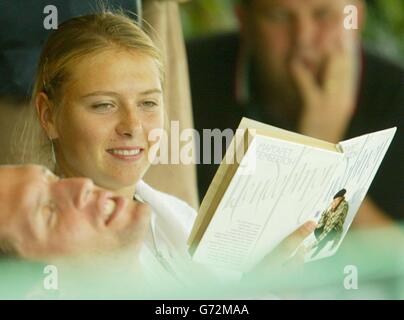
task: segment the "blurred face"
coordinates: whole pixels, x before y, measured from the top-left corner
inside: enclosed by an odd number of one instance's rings
[[[344,6],[348,4],[358,4],[357,0],[252,0],[250,6],[242,10],[241,29],[252,50],[254,56],[268,78],[284,87],[289,88],[293,83],[290,73],[290,63],[293,58],[300,58],[316,77],[320,76],[328,55],[349,31],[343,29],[344,11]]]
[[[15,251],[21,256],[31,258],[36,258],[97,251],[104,251],[120,247],[124,245],[141,243],[147,223],[148,213],[135,203],[94,186],[91,180],[82,178],[60,179],[42,166],[5,166],[0,168],[0,238],[8,239]]]
[[[159,71],[155,59],[135,51],[127,51],[110,49],[85,58],[75,64],[67,82],[63,89],[63,96],[53,118],[54,135],[57,152],[57,161],[62,174],[66,176],[83,176],[91,178],[97,185],[112,190],[116,190],[131,186],[141,178],[148,168],[149,164],[147,155],[151,145],[148,140],[150,130],[163,127],[163,111],[162,90]]]

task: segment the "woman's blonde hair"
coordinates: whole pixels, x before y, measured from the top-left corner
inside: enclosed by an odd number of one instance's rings
[[[113,48],[132,50],[132,49],[154,58],[160,71],[161,82],[164,82],[163,64],[161,54],[149,36],[130,18],[121,11],[109,11],[104,9],[98,13],[72,18],[63,23],[50,35],[45,44],[40,57],[38,65],[30,103],[22,116],[23,120],[21,124],[17,125],[14,134],[14,157],[18,156],[15,162],[41,164],[53,169],[55,165],[52,155],[54,152],[52,143],[41,127],[35,108],[35,101],[38,94],[44,91],[55,106],[59,103],[63,92],[63,86],[69,78],[69,72],[76,63],[85,57],[101,51]]]

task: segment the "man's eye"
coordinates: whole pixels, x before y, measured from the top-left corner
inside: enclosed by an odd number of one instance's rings
[[[92,110],[96,111],[94,112],[104,113],[112,111],[115,107],[113,104],[109,103],[102,103],[98,104],[92,105]]]
[[[324,8],[322,9],[318,9],[318,10],[314,12],[314,16],[316,20],[320,21],[322,20],[326,20],[330,17],[332,16],[331,11],[328,9]]]
[[[268,20],[272,22],[286,22],[290,20],[290,14],[285,10],[272,10],[266,14],[267,21]]]
[[[51,202],[45,206],[43,210],[44,218],[48,227],[52,229],[56,226],[58,219],[58,210],[56,204],[53,202]]]
[[[93,190],[89,189],[87,189],[83,195],[82,203],[87,203],[89,200],[90,195],[92,194]]]
[[[56,227],[58,220],[58,216],[57,212],[52,212],[48,219],[48,224],[49,228],[54,229]]]

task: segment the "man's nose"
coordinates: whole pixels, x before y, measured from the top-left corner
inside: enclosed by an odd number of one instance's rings
[[[132,110],[126,112],[122,112],[120,116],[121,117],[116,129],[117,134],[123,137],[133,137],[135,132],[140,129],[142,125],[138,115],[136,111]]]
[[[69,179],[70,181],[70,188],[72,191],[72,199],[76,207],[76,208],[81,209],[85,207],[91,199],[91,195],[93,194],[94,188],[94,184],[91,179],[85,178],[72,178],[74,179]]]
[[[314,40],[314,35],[316,31],[315,29],[316,27],[313,22],[310,16],[300,16],[295,20],[294,31],[293,29],[294,35],[294,39],[295,49],[301,52],[303,52],[311,48],[311,46]]]

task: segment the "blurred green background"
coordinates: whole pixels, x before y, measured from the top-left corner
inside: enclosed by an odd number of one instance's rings
[[[404,0],[367,0],[367,13],[365,29],[363,34],[365,44],[369,46],[373,49],[403,65],[404,63]],[[184,33],[186,38],[201,36],[211,33],[228,31],[237,29],[233,6],[238,0],[191,0],[181,6],[181,17],[184,29]]]

